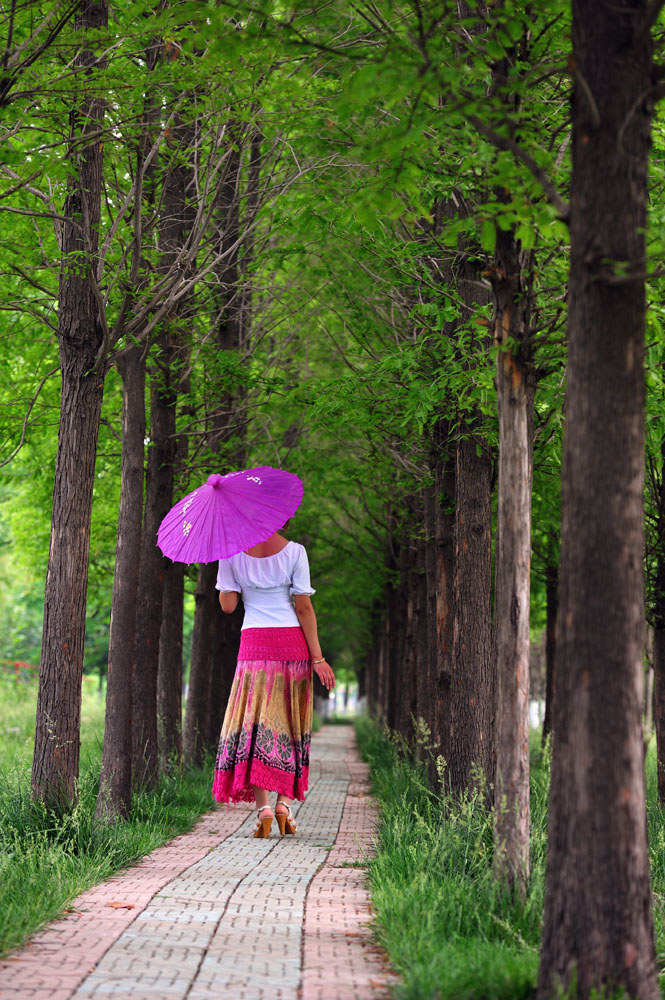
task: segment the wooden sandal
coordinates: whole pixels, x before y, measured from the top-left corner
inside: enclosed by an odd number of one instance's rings
[[[267,806],[257,807],[257,823],[254,829],[253,836],[256,839],[265,839],[269,837],[273,819],[273,815],[271,807],[268,804]],[[265,818],[261,818],[261,814],[265,809],[270,810],[270,816]]]
[[[290,805],[283,801],[278,801],[276,805],[275,813],[281,837],[287,834],[291,835],[295,834],[297,827],[292,815]],[[282,806],[288,809],[286,813],[277,812],[278,806]]]

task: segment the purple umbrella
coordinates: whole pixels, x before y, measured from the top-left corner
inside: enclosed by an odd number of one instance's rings
[[[159,527],[157,543],[164,555],[175,561],[187,563],[210,562],[229,557],[267,539],[289,519],[301,504],[304,485],[296,475],[267,465],[222,475],[212,474],[206,483],[183,498],[166,516]]]

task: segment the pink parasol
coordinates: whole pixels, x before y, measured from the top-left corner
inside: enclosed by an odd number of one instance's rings
[[[212,474],[207,482],[179,501],[166,516],[159,527],[157,543],[164,555],[175,561],[187,563],[210,562],[229,557],[268,538],[288,520],[300,505],[303,493],[303,484],[296,474],[265,466],[225,474]]]

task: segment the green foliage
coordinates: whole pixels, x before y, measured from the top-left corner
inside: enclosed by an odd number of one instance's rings
[[[231,146],[241,153],[240,221],[252,221],[249,192],[249,142],[260,132],[262,192],[251,237],[241,237],[240,276],[253,286],[251,332],[242,351],[220,351],[212,335],[219,318],[219,290],[208,262],[215,245],[214,230],[202,233],[197,258],[203,268],[192,289],[192,305],[175,332],[191,360],[188,389],[181,393],[178,427],[189,439],[188,473],[178,473],[180,495],[214,468],[228,469],[241,447],[247,464],[280,463],[304,476],[307,492],[293,534],[309,544],[325,647],[347,666],[361,662],[371,637],[372,611],[383,593],[388,534],[400,534],[409,497],[430,477],[431,433],[442,418],[459,425],[481,413],[484,445],[491,452],[496,441],[493,351],[488,348],[491,307],[481,305],[469,316],[454,284],[460,247],[490,274],[497,233],[512,228],[534,253],[534,283],[559,288],[565,268],[565,232],[524,164],[477,132],[474,115],[503,133],[519,128],[519,143],[566,188],[566,93],[560,74],[540,73],[545,61],[557,62],[568,16],[563,4],[550,0],[527,19],[516,3],[502,5],[485,25],[470,15],[459,30],[457,11],[443,3],[418,11],[390,2],[363,17],[349,4],[295,5],[286,13],[280,4],[173,4],[158,8],[138,0],[115,10],[112,27],[87,39],[94,48],[114,40],[95,76],[106,100],[100,282],[109,330],[120,324],[116,350],[139,338],[155,339],[163,293],[157,210],[143,213],[140,258],[133,262],[137,164],[140,150],[160,145],[143,187],[146,206],[158,206],[168,172],[194,159],[176,128],[196,133],[196,194],[189,208],[213,219],[214,181]],[[0,461],[21,439],[24,416],[42,377],[59,363],[54,338],[59,256],[55,215],[64,201],[72,165],[62,154],[67,132],[64,113],[85,90],[86,79],[64,75],[57,54],[46,53],[31,79],[41,96],[39,111],[18,101],[11,110],[13,174],[6,182],[9,225],[0,239],[0,275],[9,305],[0,338],[10,378],[0,400]],[[26,424],[25,443],[12,464],[5,499],[7,555],[3,565],[17,623],[0,636],[0,656],[36,659],[47,551],[58,398],[56,377],[44,382]],[[110,602],[119,478],[120,392],[113,369],[107,376],[93,510],[86,670],[103,668]],[[552,371],[551,388],[540,406],[550,412],[560,406],[561,348],[548,342],[562,309],[543,296],[538,319],[540,363]],[[215,401],[224,395],[241,401],[237,437],[215,457],[209,451],[204,434]],[[507,84],[519,98],[508,114],[503,92],[487,93],[494,62],[507,59]],[[159,379],[160,352],[154,343],[147,360],[152,378]],[[71,24],[59,38],[59,52],[78,44]],[[438,205],[448,206],[437,230],[427,228]],[[542,123],[557,137],[545,147]],[[549,454],[560,446],[557,436],[545,446]]]
[[[532,795],[532,877],[525,901],[507,895],[494,879],[492,869],[492,816],[483,803],[482,792],[473,792],[457,803],[430,789],[424,766],[415,762],[394,740],[388,740],[375,724],[363,718],[356,727],[363,755],[370,765],[373,791],[379,803],[381,817],[379,850],[369,864],[373,906],[376,914],[375,933],[404,982],[397,995],[406,998],[515,998],[532,996],[537,975],[543,893],[547,772],[546,762],[534,768]]]
[[[494,881],[492,870],[492,818],[477,791],[456,802],[430,787],[422,762],[415,761],[405,747],[364,716],[355,723],[362,754],[370,765],[372,788],[380,809],[378,853],[369,862],[375,934],[402,980],[395,994],[404,1000],[495,1000],[533,996],[537,978],[545,877],[547,805],[549,781],[549,751],[541,751],[537,737],[531,747],[531,878],[524,901],[509,895]],[[647,797],[655,930],[658,967],[662,969],[665,956],[665,808],[658,802],[655,746],[652,740],[647,757]],[[575,989],[565,994],[572,1000]],[[606,997],[621,996],[610,992]]]

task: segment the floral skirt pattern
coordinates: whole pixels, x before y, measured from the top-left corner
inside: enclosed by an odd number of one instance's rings
[[[254,801],[252,785],[282,794],[289,798],[303,800],[308,786],[312,718],[311,661],[243,660],[238,661],[220,738],[213,787],[213,797],[219,802]]]

